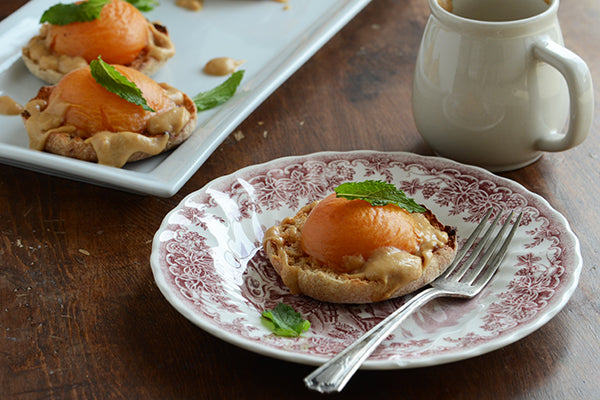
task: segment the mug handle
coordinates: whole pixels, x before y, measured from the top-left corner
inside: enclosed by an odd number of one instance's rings
[[[576,146],[584,141],[591,129],[593,118],[594,100],[592,79],[590,71],[587,65],[579,56],[562,46],[550,40],[537,40],[533,45],[533,55],[557,69],[563,76],[567,83],[570,100],[570,119],[567,132],[563,134],[553,132],[546,136],[536,140],[535,145],[538,150],[553,152],[566,150]]]

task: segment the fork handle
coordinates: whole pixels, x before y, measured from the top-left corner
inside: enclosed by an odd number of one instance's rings
[[[304,382],[308,388],[323,393],[340,392],[356,371],[382,341],[411,313],[432,299],[448,293],[436,288],[429,288],[420,292],[374,327],[352,344],[327,362],[305,377]]]

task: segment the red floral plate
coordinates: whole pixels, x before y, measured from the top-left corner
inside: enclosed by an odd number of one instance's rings
[[[466,238],[489,207],[523,210],[524,218],[502,266],[491,284],[474,300],[437,299],[416,312],[381,345],[364,364],[363,368],[386,369],[428,366],[465,359],[503,347],[520,339],[542,326],[561,310],[576,288],[582,267],[579,243],[565,218],[540,197],[516,183],[478,168],[435,157],[425,157],[413,154],[359,151],[355,152],[326,152],[297,157],[289,157],[242,169],[234,174],[217,179],[186,198],[166,216],[154,239],[151,263],[156,283],[169,302],[184,316],[209,333],[248,350],[285,360],[314,365],[321,364],[340,351],[402,304],[406,298],[365,305],[338,305],[319,302],[303,296],[291,295],[264,256],[260,243],[265,229],[293,214],[303,205],[326,196],[340,183],[374,178],[391,182],[434,212],[443,223],[456,227],[461,242]],[[288,303],[312,323],[311,329],[300,338],[282,338],[271,334],[260,322],[261,311],[275,307],[278,302]]]

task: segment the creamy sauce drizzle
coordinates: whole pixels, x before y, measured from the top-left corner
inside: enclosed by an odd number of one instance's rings
[[[367,279],[375,281],[382,281],[385,285],[392,281],[395,287],[399,287],[420,277],[422,273],[422,262],[421,258],[404,251],[391,247],[383,247],[374,251],[368,259],[363,265],[358,275],[363,276]]]
[[[2,95],[0,98],[0,115],[8,115],[6,116],[20,115],[24,108],[24,107],[14,100],[8,96]]]
[[[374,281],[380,281],[386,284],[392,284],[393,288],[399,288],[420,277],[432,260],[434,251],[448,243],[448,234],[432,226],[424,214],[417,213],[411,213],[410,216],[415,227],[415,231],[419,237],[420,245],[418,251],[414,254],[392,247],[383,247],[375,250],[366,261],[362,256],[350,256],[344,258],[344,269],[352,271],[349,275]]]
[[[25,110],[29,113],[30,117],[25,122],[25,127],[29,137],[29,145],[31,149],[42,151],[45,147],[46,141],[49,135],[54,132],[61,133],[73,133],[76,129],[72,126],[61,126],[64,114],[69,106],[64,103],[56,105],[49,105],[46,101],[39,99],[28,102],[25,106]]]
[[[204,5],[204,1],[202,0],[177,0],[176,3],[177,6],[193,11],[199,11],[203,9]]]
[[[165,133],[177,133],[185,126],[190,119],[190,113],[183,107],[177,107],[150,118],[147,124],[147,129],[150,134],[153,135]]]
[[[204,0],[176,0],[175,4],[179,7],[193,11],[201,11],[204,7]],[[289,1],[287,0],[272,0],[279,3],[286,3]]]
[[[417,255],[423,258],[426,264],[428,264],[433,256],[433,252],[438,248],[443,247],[449,240],[447,233],[433,227],[424,214],[418,213],[412,213],[411,216],[417,228],[415,231],[419,235],[420,243],[419,251]]]
[[[112,132],[105,131],[96,133],[85,141],[93,146],[98,156],[98,163],[104,165],[122,167],[133,154],[139,151],[154,155],[158,154],[164,150],[169,138],[169,134],[165,133],[159,137],[148,137],[137,133],[124,131],[125,132]]]
[[[50,50],[49,43],[47,43],[48,37],[47,33],[48,29],[48,25],[42,25],[39,35],[32,38],[23,50],[24,53],[36,63],[41,70],[45,70],[56,71],[62,74],[65,74],[73,70],[87,65],[86,60],[82,57],[78,56],[74,57],[56,53]]]
[[[222,76],[229,75],[236,71],[239,66],[243,64],[246,60],[235,60],[231,58],[227,57],[219,57],[208,61],[204,68],[204,72],[210,75],[218,76]]]
[[[164,60],[173,57],[175,53],[175,48],[173,43],[169,38],[168,34],[164,33],[157,29],[155,25],[151,23],[148,24],[149,36],[149,41],[147,49],[148,51],[148,55],[153,58],[159,60]]]

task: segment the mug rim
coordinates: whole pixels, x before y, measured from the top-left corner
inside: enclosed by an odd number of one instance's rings
[[[502,29],[522,28],[524,27],[531,28],[531,24],[540,23],[545,23],[547,18],[551,18],[556,15],[559,4],[559,0],[551,0],[548,8],[542,12],[533,16],[524,18],[506,21],[487,21],[474,19],[460,16],[448,11],[439,4],[439,0],[428,0],[431,12],[439,19],[448,23],[455,24],[459,24],[464,27],[469,26],[474,28],[485,29],[487,28],[495,30]]]

